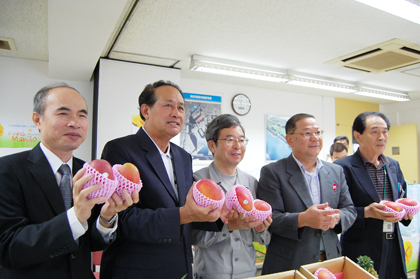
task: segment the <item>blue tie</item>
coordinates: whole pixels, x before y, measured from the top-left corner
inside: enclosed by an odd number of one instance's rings
[[[69,166],[66,164],[62,164],[58,171],[62,176],[61,178],[60,185],[60,189],[63,199],[65,207],[66,211],[67,210],[71,207],[72,201],[72,196],[71,179],[71,175]]]

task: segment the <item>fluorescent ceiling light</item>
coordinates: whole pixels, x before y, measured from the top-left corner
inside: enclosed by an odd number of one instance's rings
[[[358,88],[358,91],[354,94],[365,96],[377,98],[403,102],[404,101],[410,101],[410,99],[408,95],[394,92],[390,92],[372,89],[364,88]]]
[[[202,72],[218,74],[261,80],[275,82],[284,82],[288,81],[287,75],[283,73],[267,67],[258,66],[244,63],[231,61],[205,57],[201,56],[193,55],[190,70],[198,71]]]
[[[402,92],[400,93],[387,91],[380,89],[371,89],[338,80],[328,80],[328,78],[323,79],[322,77],[308,75],[295,72],[288,73],[288,71],[269,67],[255,65],[239,62],[206,57],[197,55],[192,55],[190,70],[199,71],[209,73],[219,74],[238,77],[255,79],[273,82],[287,82],[287,84],[302,86],[345,93],[352,93],[377,98],[398,101],[409,101],[410,99],[407,93]]]
[[[286,82],[289,84],[308,87],[321,89],[340,92],[345,93],[353,93],[356,91],[356,87],[351,85],[343,84],[322,80],[310,78],[302,77],[290,76],[290,81]]]
[[[381,10],[397,16],[413,22],[419,24],[420,24],[420,4],[418,0],[355,0],[357,1]]]

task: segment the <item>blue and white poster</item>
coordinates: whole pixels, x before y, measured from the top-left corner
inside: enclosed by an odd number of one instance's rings
[[[190,93],[183,93],[185,100],[185,108],[186,116],[185,123],[180,135],[180,146],[190,153],[193,160],[213,160],[213,156],[208,148],[206,139],[204,138],[208,123],[212,121],[216,117],[221,114],[221,96],[206,95]]]
[[[291,153],[291,149],[286,140],[286,136],[285,127],[286,123],[290,117],[284,117],[272,115],[266,115],[265,123],[266,125],[266,161],[276,161],[288,157]]]

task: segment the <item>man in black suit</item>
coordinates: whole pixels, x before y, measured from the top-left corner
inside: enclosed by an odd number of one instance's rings
[[[170,82],[159,81],[152,84],[147,85],[139,97],[140,116],[145,121],[144,125],[136,134],[113,140],[107,143],[101,156],[113,164],[125,162],[130,162],[138,167],[143,185],[139,203],[126,210],[121,216],[119,224],[121,228],[121,238],[104,251],[101,267],[101,278],[144,278],[153,279],[170,278],[179,279],[188,274],[186,278],[192,278],[192,252],[191,248],[192,222],[199,222],[212,221],[207,224],[209,229],[217,230],[215,222],[219,217],[222,208],[214,210],[213,206],[204,208],[197,205],[192,198],[192,187],[193,182],[192,161],[190,154],[169,140],[180,133],[183,127],[185,118],[185,107],[183,95],[178,86]],[[206,229],[203,223],[199,228]]]
[[[391,127],[388,119],[383,113],[370,111],[359,114],[353,122],[353,136],[359,144],[359,149],[355,154],[338,160],[334,162],[342,166],[348,183],[351,196],[357,211],[356,221],[350,229],[342,235],[341,240],[344,255],[355,261],[359,255],[368,255],[374,262],[374,266],[381,279],[407,278],[404,247],[399,228],[398,221],[407,226],[413,217],[411,214],[406,214],[402,220],[394,216],[394,214],[383,210],[385,206],[379,203],[382,199],[394,201],[399,198],[406,197],[406,184],[398,162],[383,155],[388,138],[388,131]]]
[[[115,237],[117,213],[138,200],[138,193],[133,195],[133,199],[125,192],[125,203],[115,194],[102,206],[95,206],[96,203],[106,201],[104,197],[87,200],[87,195],[102,186],[96,185],[82,190],[82,185],[91,179],[92,175],[84,176],[83,161],[71,155],[85,139],[88,126],[87,109],[85,101],[78,91],[64,83],[43,87],[35,96],[34,103],[33,121],[41,133],[41,142],[32,150],[0,158],[0,278],[71,278],[75,279],[86,278],[94,278],[91,268],[91,251],[104,249]],[[68,185],[67,197],[60,192]],[[62,164],[69,171],[61,173]],[[75,175],[71,183],[71,173]]]

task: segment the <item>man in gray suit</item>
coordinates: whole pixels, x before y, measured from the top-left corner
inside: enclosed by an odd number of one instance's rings
[[[267,248],[267,252],[263,267],[262,274],[268,274],[287,270],[298,269],[302,265],[333,258],[341,256],[341,247],[337,235],[347,230],[354,223],[356,216],[356,211],[353,205],[342,168],[317,158],[322,148],[322,132],[313,116],[308,114],[296,114],[289,119],[286,124],[286,139],[293,152],[289,157],[267,165],[262,168],[257,193],[257,197],[270,203],[273,210],[272,223],[268,230],[272,233],[271,241]]]

